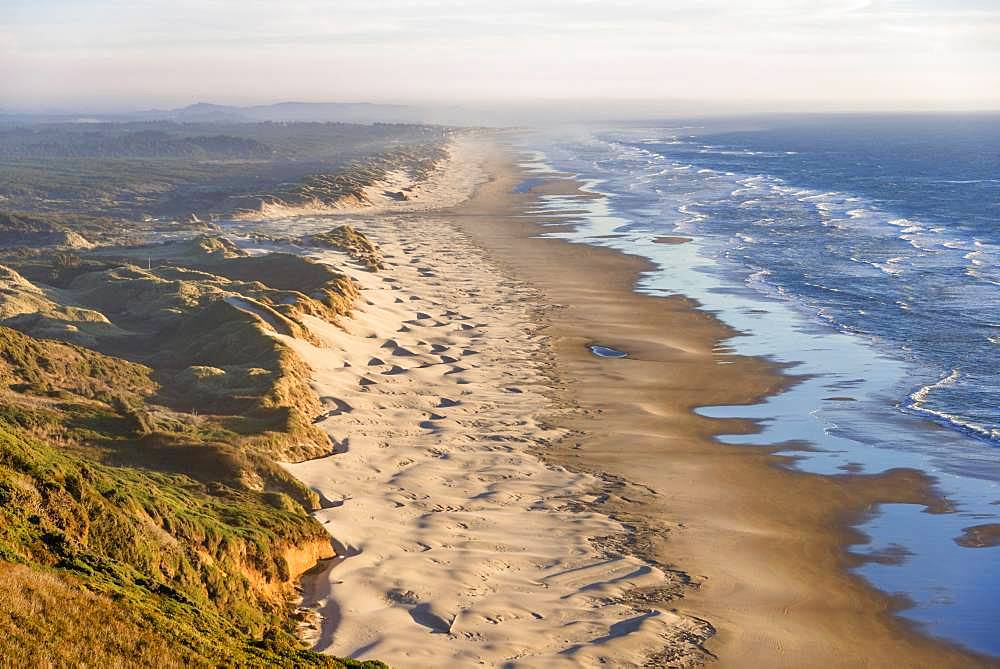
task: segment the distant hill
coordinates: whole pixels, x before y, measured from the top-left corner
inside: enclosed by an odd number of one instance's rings
[[[316,103],[288,101],[265,105],[243,106],[224,105],[202,102],[175,109],[159,109],[114,113],[49,112],[41,113],[0,111],[0,124],[64,123],[68,122],[85,123],[152,121],[168,121],[188,123],[312,122],[331,122],[364,124],[381,123],[416,123],[439,122],[447,115],[447,110],[401,105],[349,102]]]
[[[271,157],[275,150],[254,139],[219,134],[188,136],[180,135],[172,128],[167,132],[159,128],[120,124],[40,125],[36,124],[29,128],[17,127],[0,131],[0,158],[44,158],[67,157],[87,158],[142,157],[169,157],[199,159],[266,159]]]
[[[276,104],[240,107],[205,103],[199,103],[162,113],[172,120],[187,121],[227,120],[289,122],[406,123],[425,121],[426,112],[420,108],[407,106],[367,103],[327,103],[281,102]],[[152,114],[157,112],[142,112]]]
[[[60,222],[28,215],[8,212],[0,212],[0,248],[20,246],[34,248],[38,248],[47,246],[78,249],[92,246],[85,238],[68,228]]]

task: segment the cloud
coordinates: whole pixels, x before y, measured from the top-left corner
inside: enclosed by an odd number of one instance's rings
[[[6,78],[4,97],[51,102],[100,96],[102,90],[137,100],[308,98],[438,99],[556,97],[707,96],[713,99],[834,100],[887,103],[918,99],[982,104],[983,91],[993,91],[1000,107],[1000,9],[989,1],[873,0],[762,0],[740,3],[729,0],[511,0],[502,4],[491,0],[172,0],[16,0],[0,35],[0,77]]]

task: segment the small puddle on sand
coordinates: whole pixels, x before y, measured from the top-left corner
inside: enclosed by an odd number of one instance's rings
[[[592,344],[587,346],[595,356],[606,358],[624,358],[628,356],[626,352],[602,345]]]

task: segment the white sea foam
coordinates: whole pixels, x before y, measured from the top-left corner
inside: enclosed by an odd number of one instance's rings
[[[902,274],[903,270],[898,265],[907,259],[902,256],[898,256],[887,259],[884,263],[874,262],[870,264],[879,269],[887,274],[895,276]]]
[[[905,405],[906,409],[932,418],[940,422],[952,425],[979,436],[994,440],[1000,439],[1000,430],[987,428],[963,417],[928,407],[926,403],[929,397],[935,390],[954,385],[962,375],[959,369],[953,369],[950,373],[936,382],[922,387],[910,394]]]
[[[910,394],[909,398],[913,403],[915,407],[919,407],[927,398],[932,391],[936,389],[952,385],[957,382],[961,374],[959,369],[953,369],[949,374],[935,382],[924,386]]]
[[[802,201],[812,202],[817,201],[826,201],[835,200],[842,197],[842,193],[836,191],[832,191],[817,193],[814,191],[806,191],[812,194],[798,198]]]

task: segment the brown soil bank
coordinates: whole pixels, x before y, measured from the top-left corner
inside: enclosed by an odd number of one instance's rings
[[[683,613],[708,620],[717,630],[706,649],[725,667],[992,667],[995,662],[921,635],[890,613],[898,604],[846,570],[851,560],[844,547],[857,538],[848,525],[876,502],[912,502],[937,507],[924,474],[902,469],[875,476],[814,476],[781,468],[782,459],[767,450],[716,443],[714,435],[754,429],[751,424],[698,417],[691,409],[703,405],[751,403],[790,382],[764,361],[713,351],[731,331],[687,299],[646,297],[631,290],[646,261],[609,250],[538,237],[538,221],[515,214],[536,195],[511,192],[522,177],[505,154],[494,149],[487,165],[493,180],[482,186],[474,199],[454,212],[454,223],[501,266],[535,285],[552,307],[543,314],[556,356],[557,393],[579,409],[552,420],[575,431],[575,436],[554,447],[548,457],[576,468],[623,478],[650,488],[650,494],[627,494],[609,503],[613,514],[637,527],[634,549],[653,561],[688,572],[693,585],[674,604]],[[628,359],[600,359],[591,354],[586,345],[596,342],[630,352]]]

